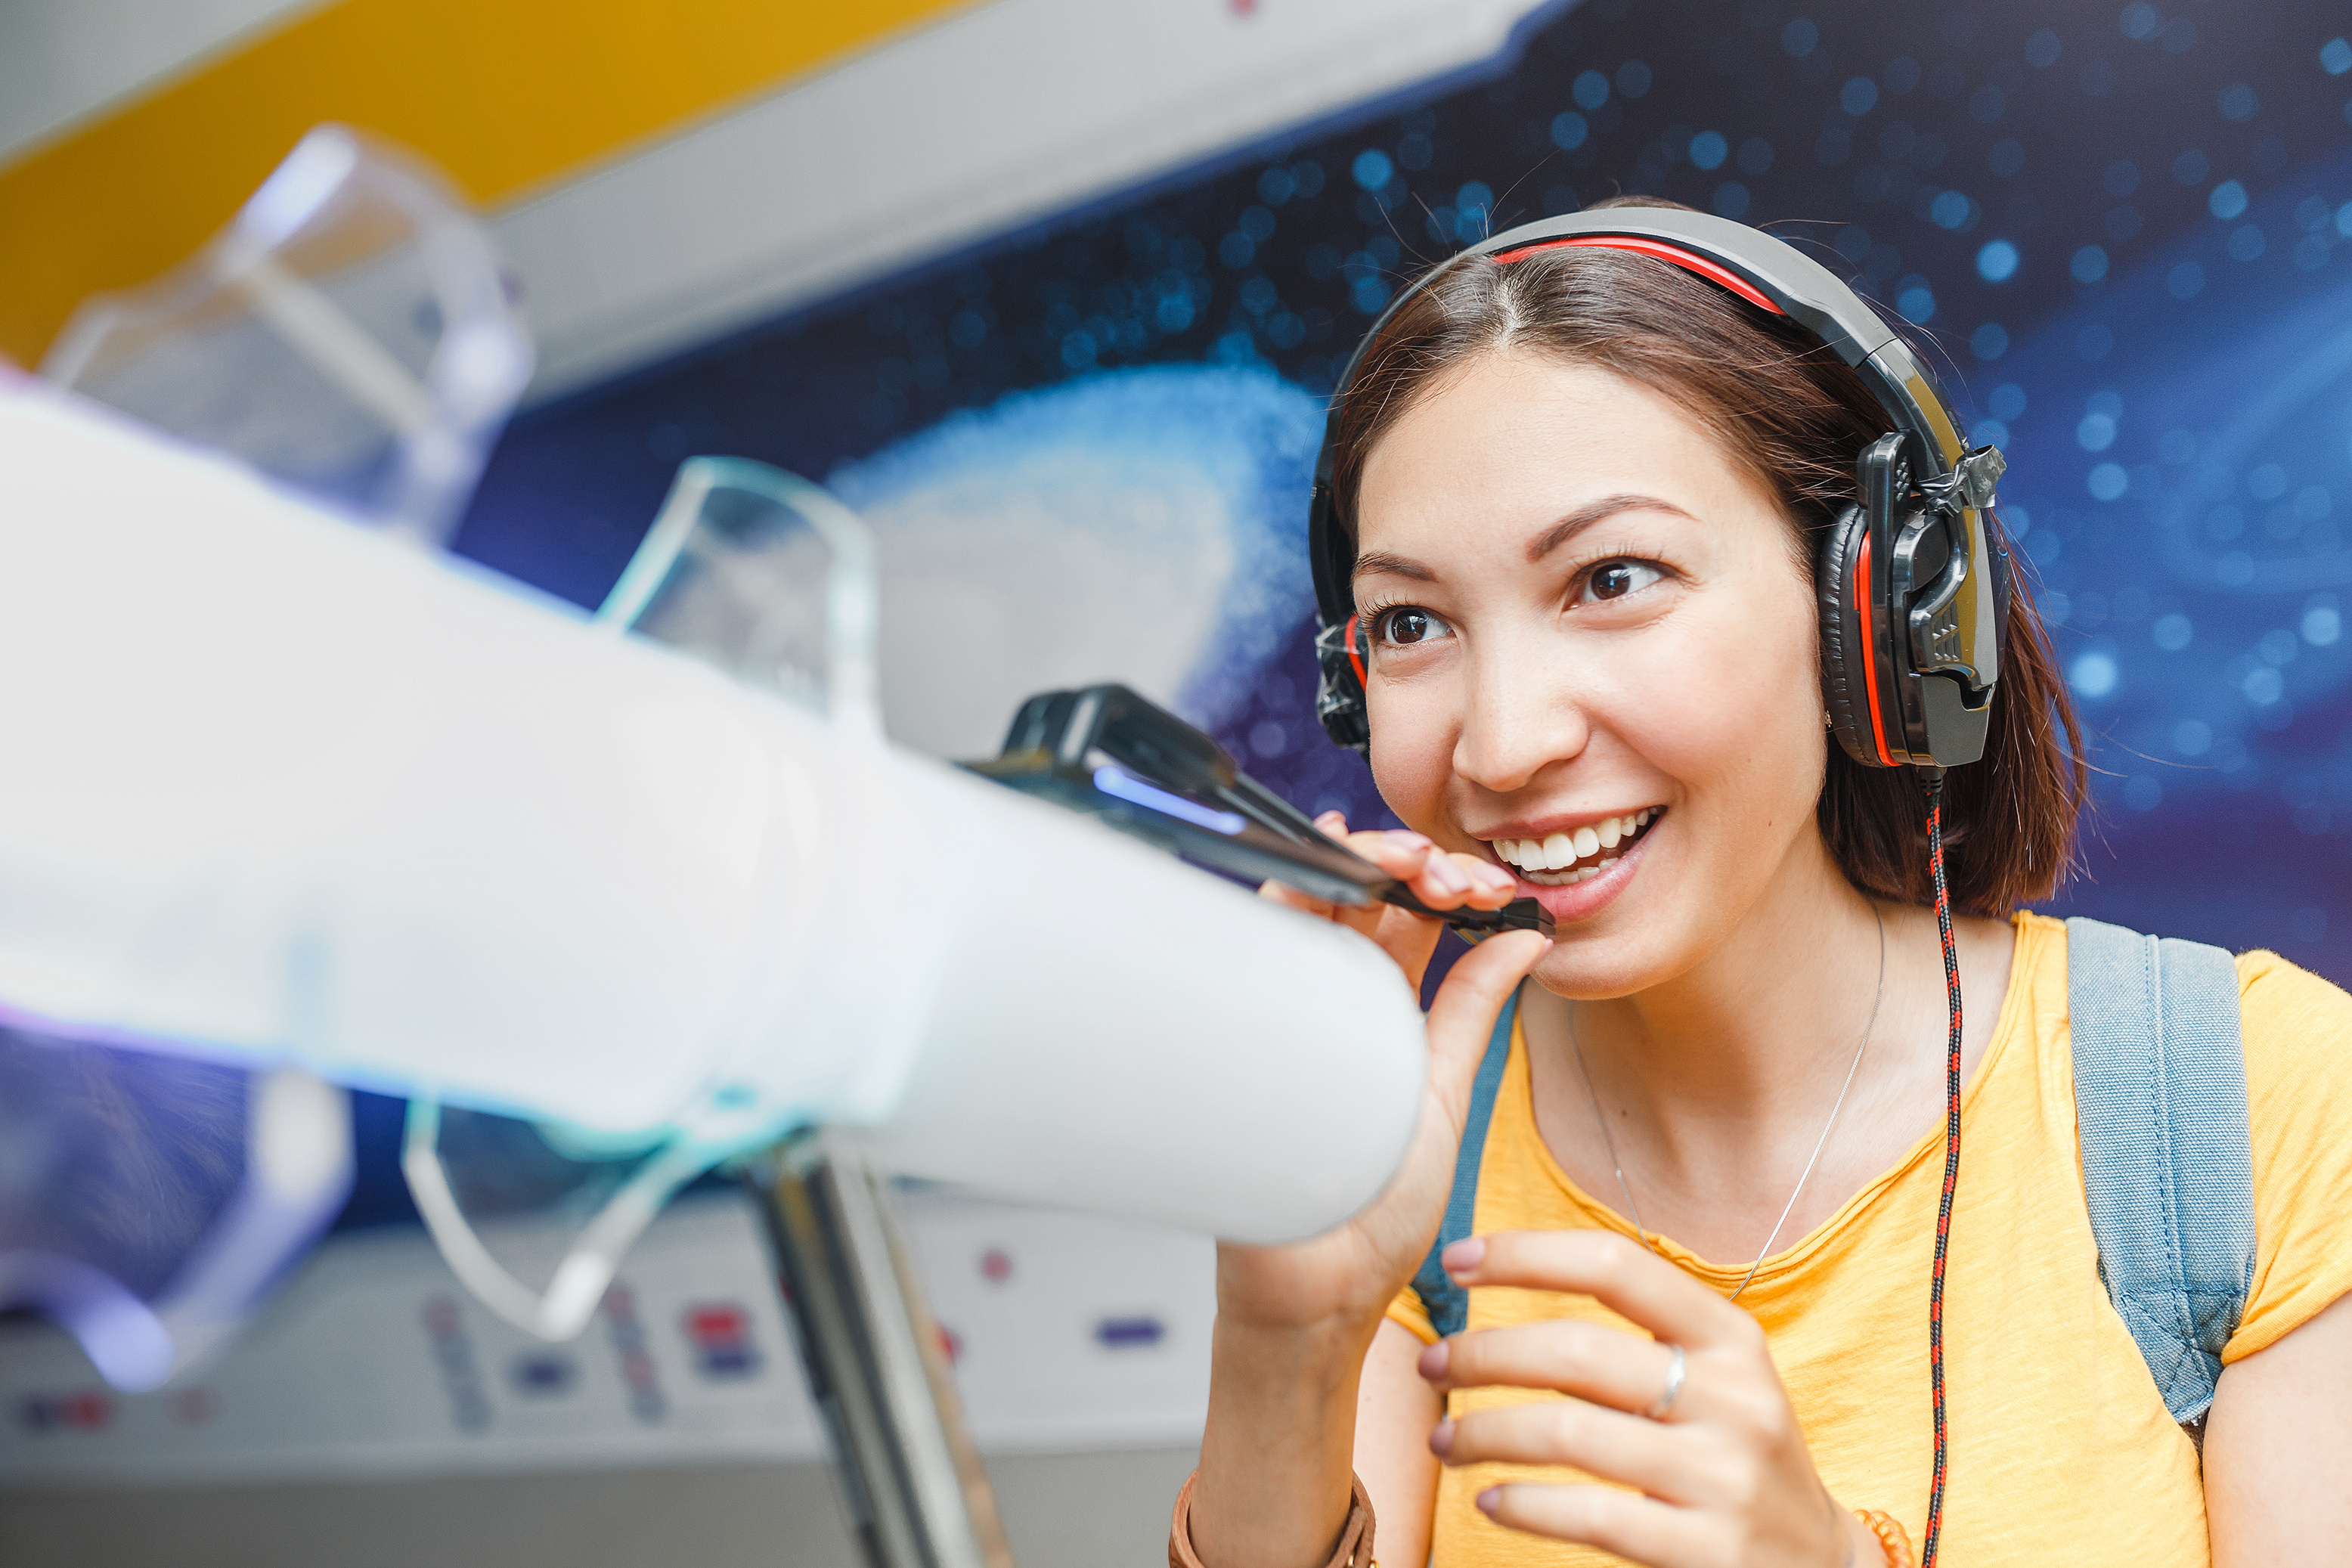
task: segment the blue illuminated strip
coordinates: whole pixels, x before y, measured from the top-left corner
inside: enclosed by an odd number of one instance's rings
[[[1093,784],[1103,793],[1228,836],[1238,835],[1246,824],[1244,817],[1236,814],[1209,808],[1138,780],[1114,765],[1106,764],[1094,771]]]

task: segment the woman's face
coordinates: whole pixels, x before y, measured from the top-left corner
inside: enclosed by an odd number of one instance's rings
[[[1488,354],[1424,395],[1374,446],[1360,485],[1356,600],[1370,632],[1370,760],[1381,792],[1405,823],[1446,847],[1505,863],[1554,915],[1559,943],[1537,974],[1553,991],[1588,997],[1626,994],[1682,974],[1753,913],[1777,879],[1813,883],[1828,862],[1813,818],[1826,759],[1811,588],[1778,503],[1703,426],[1664,396],[1608,370],[1528,354]]]

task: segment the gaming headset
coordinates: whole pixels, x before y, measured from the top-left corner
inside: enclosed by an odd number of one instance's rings
[[[1664,207],[1617,207],[1551,218],[1517,227],[1471,248],[1407,288],[1377,319],[1338,380],[1317,467],[1308,529],[1318,616],[1318,717],[1333,741],[1363,753],[1370,743],[1364,689],[1370,636],[1353,609],[1351,542],[1336,518],[1332,469],[1340,411],[1365,354],[1400,310],[1451,268],[1477,257],[1506,266],[1555,247],[1601,247],[1654,258],[1702,277],[1759,310],[1798,321],[1859,372],[1885,411],[1893,429],[1866,447],[1858,463],[1859,496],[1828,529],[1816,567],[1824,704],[1832,731],[1853,760],[1867,767],[1947,767],[1978,760],[1984,751],[2011,594],[2007,546],[1986,513],[2006,461],[1994,447],[1965,449],[1958,421],[1929,373],[1887,323],[1829,270],[1787,244],[1755,228],[1709,215]]]
[[[1339,379],[1318,464],[1310,515],[1310,552],[1318,611],[1318,715],[1333,741],[1364,753],[1370,740],[1365,695],[1370,639],[1352,602],[1353,546],[1335,516],[1334,451],[1341,410],[1366,353],[1402,307],[1452,267],[1480,257],[1504,267],[1554,247],[1599,247],[1648,257],[1698,275],[1759,310],[1796,321],[1862,374],[1893,427],[1865,447],[1857,462],[1857,495],[1824,534],[1815,568],[1824,713],[1845,753],[1867,768],[1915,767],[1926,789],[1927,851],[1947,984],[1946,1165],[1935,1238],[1928,1313],[1934,1450],[1922,1568],[1937,1563],[1948,1458],[1941,1307],[1961,1142],[1962,1000],[1943,854],[1941,804],[1945,768],[1979,761],[1986,746],[2011,590],[2007,547],[1989,510],[2006,461],[1994,447],[1965,448],[1958,423],[1932,377],[1888,324],[1827,269],[1776,237],[1721,217],[1669,207],[1617,207],[1541,220],[1493,237],[1417,280],[1378,317]]]

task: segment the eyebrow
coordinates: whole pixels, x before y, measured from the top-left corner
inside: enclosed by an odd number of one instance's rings
[[[1539,563],[1549,554],[1583,531],[1612,517],[1631,510],[1664,511],[1694,521],[1689,513],[1680,507],[1657,498],[1640,494],[1623,493],[1601,498],[1572,510],[1528,543],[1525,556],[1529,564]]]
[[[1437,580],[1435,572],[1423,564],[1391,552],[1375,551],[1362,553],[1357,557],[1351,572],[1351,580],[1375,574],[1396,575],[1417,581],[1433,583]]]
[[[1529,542],[1524,554],[1529,564],[1536,564],[1586,529],[1628,510],[1658,510],[1695,521],[1682,507],[1655,497],[1632,493],[1622,493],[1601,498],[1570,511]],[[1421,582],[1437,582],[1437,574],[1425,564],[1388,552],[1373,551],[1357,557],[1350,579],[1377,574],[1396,575]]]

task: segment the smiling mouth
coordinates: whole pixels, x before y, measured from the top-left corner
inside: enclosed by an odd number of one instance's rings
[[[1664,814],[1662,805],[1587,825],[1571,832],[1555,833],[1542,839],[1495,839],[1491,845],[1497,856],[1531,883],[1550,888],[1573,885],[1601,874],[1624,854]]]

